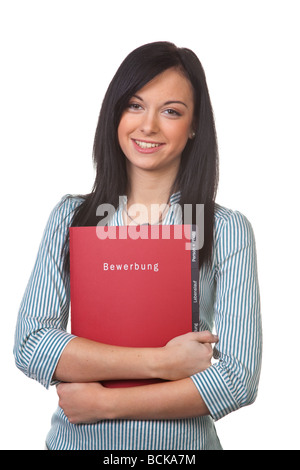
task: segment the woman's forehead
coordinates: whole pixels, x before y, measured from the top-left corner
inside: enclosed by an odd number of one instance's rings
[[[166,101],[176,101],[181,100],[190,102],[193,98],[193,88],[191,83],[181,70],[176,68],[170,68],[156,76],[134,94],[143,100],[153,96],[158,99],[162,98]]]

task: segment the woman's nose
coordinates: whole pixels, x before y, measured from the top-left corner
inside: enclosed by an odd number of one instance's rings
[[[153,112],[149,111],[144,114],[143,119],[141,123],[140,130],[146,135],[150,135],[158,132],[159,128],[158,118],[155,112]]]

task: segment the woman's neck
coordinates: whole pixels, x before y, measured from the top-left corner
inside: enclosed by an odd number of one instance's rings
[[[168,203],[171,191],[175,180],[176,174],[168,172],[157,175],[156,172],[145,171],[135,168],[128,172],[128,179],[129,183],[127,195],[128,201],[128,206],[135,204],[143,204],[147,206],[154,204],[159,204]]]
[[[154,173],[141,171],[137,168],[130,172],[129,177],[129,185],[127,195],[127,211],[128,223],[133,223],[131,217],[140,224],[147,223],[153,224],[158,222],[166,214],[169,203],[170,193],[174,183],[174,175],[167,174],[158,176]],[[143,210],[139,211],[139,206],[141,206]],[[156,207],[160,205],[160,209]],[[139,212],[138,217],[135,216]]]

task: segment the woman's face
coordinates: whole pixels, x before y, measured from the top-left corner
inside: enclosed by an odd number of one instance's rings
[[[127,158],[127,167],[129,171],[137,168],[147,171],[173,171],[176,176],[180,162],[181,154],[189,138],[192,138],[194,106],[193,91],[191,84],[187,78],[174,68],[170,68],[156,77],[131,97],[127,107],[123,113],[118,128],[118,139],[123,152]]]

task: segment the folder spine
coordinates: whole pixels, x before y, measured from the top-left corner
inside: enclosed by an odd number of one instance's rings
[[[196,242],[197,230],[197,226],[193,225],[191,228],[191,286],[192,290],[191,294],[192,304],[192,331],[199,331],[199,259],[197,247]]]

